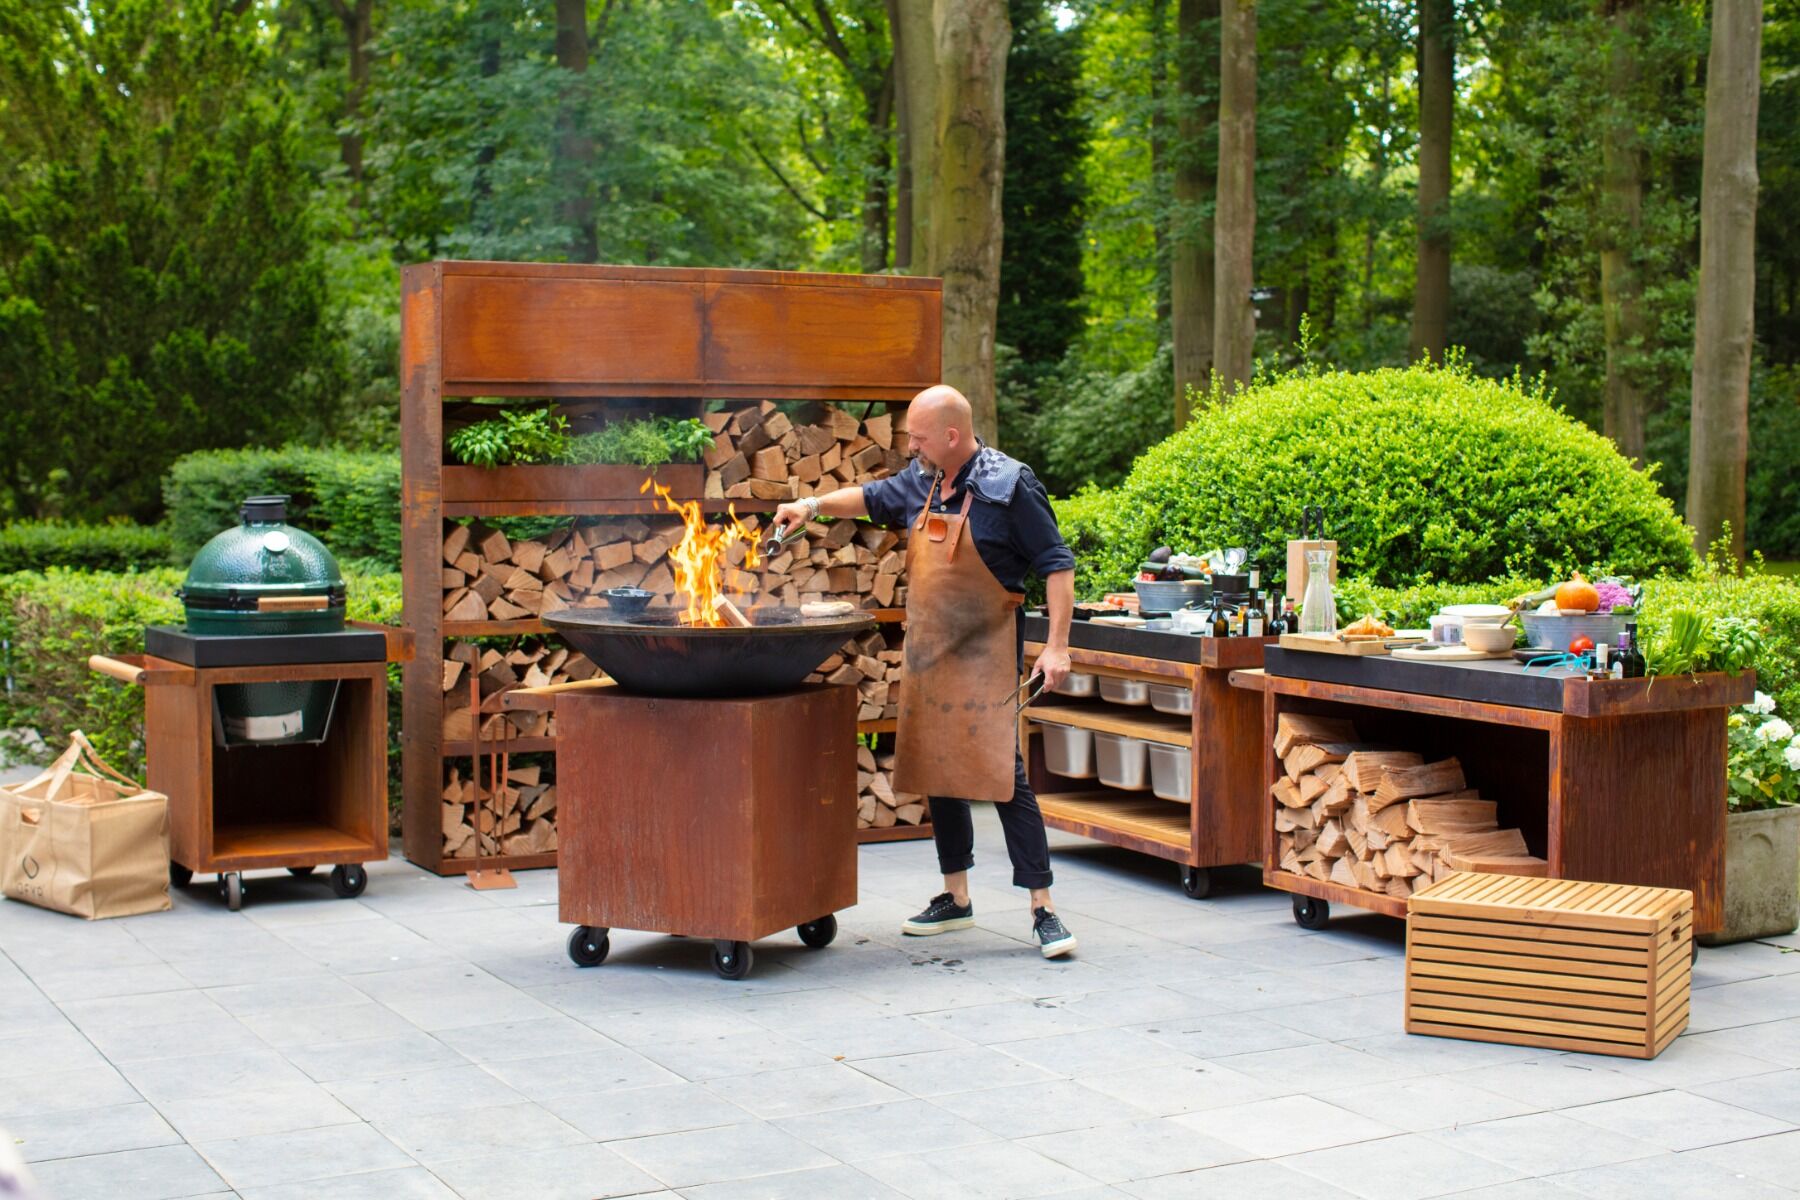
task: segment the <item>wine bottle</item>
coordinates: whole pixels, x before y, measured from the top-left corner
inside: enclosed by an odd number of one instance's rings
[[[1619,653],[1623,678],[1643,678],[1647,672],[1647,662],[1638,645],[1637,636],[1637,626],[1634,621],[1626,624],[1626,632],[1620,636],[1620,649]]]
[[[1262,606],[1256,590],[1253,586],[1243,613],[1244,635],[1248,637],[1261,637],[1265,635],[1267,616]],[[1251,578],[1255,579],[1254,571]]]

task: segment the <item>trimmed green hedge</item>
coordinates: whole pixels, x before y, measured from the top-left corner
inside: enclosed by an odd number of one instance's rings
[[[121,522],[93,525],[47,520],[12,521],[0,529],[0,574],[57,567],[102,571],[120,571],[166,566],[172,561],[172,544],[166,528]]]
[[[1159,543],[1197,552],[1218,546],[1247,546],[1268,575],[1285,565],[1285,542],[1297,532],[1304,506],[1319,504],[1342,554],[1341,573],[1389,586],[1437,580],[1616,572],[1638,577],[1688,573],[1698,564],[1687,531],[1649,474],[1635,470],[1608,441],[1557,410],[1539,388],[1475,377],[1463,367],[1420,364],[1400,371],[1303,373],[1264,380],[1229,399],[1215,397],[1186,428],[1144,453],[1120,488],[1078,501],[1106,549],[1093,566],[1108,589],[1127,585],[1138,562]]]
[[[182,623],[184,613],[174,595],[185,574],[175,567],[124,573],[91,573],[55,568],[44,572],[21,572],[0,576],[0,633],[5,639],[8,688],[0,694],[0,728],[35,728],[53,753],[65,745],[68,732],[80,727],[110,763],[141,778],[143,769],[143,691],[94,673],[86,667],[89,655],[141,653],[146,625]],[[401,616],[400,579],[394,574],[349,575],[347,579],[350,618],[398,624]],[[397,779],[399,740],[399,669],[389,667],[390,776]]]
[[[173,464],[162,484],[174,559],[184,563],[216,533],[237,523],[239,505],[248,495],[289,494],[289,521],[322,539],[340,560],[361,560],[397,569],[400,561],[400,462],[397,454],[290,446],[284,448],[202,451],[184,456]]]

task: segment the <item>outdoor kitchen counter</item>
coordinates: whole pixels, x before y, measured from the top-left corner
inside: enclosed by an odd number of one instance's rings
[[[1316,929],[1335,901],[1403,918],[1406,900],[1282,871],[1276,859],[1271,787],[1283,767],[1272,749],[1277,719],[1282,712],[1349,717],[1361,740],[1417,751],[1432,760],[1454,755],[1483,798],[1497,801],[1499,825],[1520,828],[1532,853],[1549,861],[1549,877],[1691,889],[1696,934],[1719,929],[1723,913],[1724,795],[1727,711],[1752,699],[1754,673],[1592,681],[1564,672],[1530,671],[1508,660],[1434,663],[1313,653],[1269,647],[1264,669],[1232,672],[1233,684],[1263,701],[1258,800],[1266,884],[1296,894],[1296,919]]]
[[[1178,863],[1182,886],[1192,898],[1203,898],[1210,889],[1209,867],[1262,859],[1261,706],[1256,696],[1231,686],[1228,678],[1233,669],[1261,666],[1266,638],[1219,639],[1076,622],[1071,625],[1071,664],[1074,672],[1183,690],[1189,694],[1190,715],[1164,715],[1145,705],[1112,704],[1098,696],[1076,697],[1046,692],[1021,716],[1020,737],[1030,777],[1048,826]],[[1149,790],[1148,775],[1139,789],[1110,786],[1094,777],[1076,778],[1052,773],[1046,763],[1043,726],[1073,727],[1152,743],[1159,754],[1188,754],[1186,799],[1162,799]],[[1049,631],[1045,617],[1025,617],[1025,664],[1029,672]]]

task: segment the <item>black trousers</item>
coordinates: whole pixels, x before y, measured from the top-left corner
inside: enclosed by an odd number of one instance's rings
[[[1052,879],[1045,827],[1035,794],[1029,785],[1021,755],[1016,750],[1014,795],[1010,802],[995,804],[1013,869],[1013,886],[1029,889],[1051,887]],[[973,846],[974,834],[970,802],[958,798],[933,796],[929,800],[935,843],[941,871],[946,874],[968,870],[974,863]]]

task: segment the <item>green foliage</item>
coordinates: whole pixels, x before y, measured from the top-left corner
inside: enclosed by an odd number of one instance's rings
[[[1644,576],[1693,566],[1687,532],[1647,476],[1635,470],[1605,441],[1558,412],[1538,388],[1475,378],[1465,368],[1420,366],[1369,373],[1310,373],[1263,380],[1228,402],[1211,402],[1188,427],[1145,453],[1116,492],[1106,522],[1108,572],[1121,582],[1149,550],[1162,543],[1189,549],[1242,544],[1270,571],[1285,562],[1285,547],[1308,503],[1324,506],[1328,534],[1339,542],[1342,573],[1388,585],[1583,570]]]
[[[1122,481],[1143,449],[1165,436],[1173,420],[1173,364],[1171,348],[1166,343],[1138,368],[1112,373],[1090,361],[1080,347],[1049,368],[1031,366],[1008,352],[997,367],[997,402],[1001,419],[1001,444],[1012,454],[1030,463],[1052,492],[1071,492],[1089,483],[1109,487]]]
[[[1051,501],[1059,529],[1076,560],[1076,595],[1078,599],[1099,599],[1104,593],[1121,588],[1124,582],[1110,575],[1099,566],[1107,557],[1106,524],[1114,501],[1112,493],[1089,485],[1073,495]]]
[[[123,520],[94,526],[55,521],[15,521],[0,528],[0,575],[25,570],[41,570],[54,566],[93,571],[122,571],[169,565],[171,557],[171,541],[163,527],[137,525]]]
[[[322,539],[341,561],[364,559],[398,567],[400,556],[400,465],[397,455],[291,446],[279,449],[194,452],[176,461],[163,481],[163,493],[175,561],[185,562],[214,535],[238,522],[238,507],[248,495],[289,494],[288,521]]]
[[[1340,623],[1351,622],[1367,614],[1374,614],[1398,629],[1426,629],[1430,618],[1448,605],[1476,603],[1497,604],[1542,587],[1536,580],[1520,578],[1503,579],[1480,583],[1433,582],[1396,587],[1381,587],[1364,578],[1341,577],[1333,587]]]
[[[90,573],[54,568],[44,572],[22,572],[0,576],[0,630],[6,645],[6,672],[12,686],[0,694],[0,725],[35,729],[54,753],[74,728],[84,729],[104,757],[127,772],[141,776],[143,765],[143,691],[89,671],[86,660],[92,655],[142,653],[145,626],[182,623],[184,613],[174,594],[184,574],[175,567],[136,573]],[[354,619],[400,624],[400,586],[396,575],[359,576],[347,575],[349,616]],[[390,756],[398,752],[398,672],[390,670]]]
[[[78,6],[15,2],[0,8],[0,311],[0,508],[15,514],[92,518],[157,516],[156,479],[186,449],[279,440],[316,431],[339,359],[327,305],[327,280],[311,203],[316,184],[306,167],[291,105],[258,78],[267,65],[257,15],[237,6],[97,0]]]
[[[448,449],[464,464],[483,467],[561,462],[568,458],[571,449],[567,419],[549,408],[503,409],[499,417],[476,422],[456,430],[447,439]]]
[[[615,464],[654,467],[671,462],[694,462],[713,445],[713,436],[702,421],[695,419],[652,418],[614,421],[593,432],[572,438],[566,461],[581,464]]]
[[[1727,804],[1730,811],[1751,811],[1800,804],[1800,736],[1795,735],[1792,724],[1776,715],[1776,703],[1769,695],[1759,692],[1752,703],[1740,707],[1728,716]]]
[[[1746,535],[1750,546],[1773,558],[1800,558],[1800,472],[1794,469],[1800,462],[1800,369],[1790,366],[1753,370],[1751,396],[1746,491]]]

